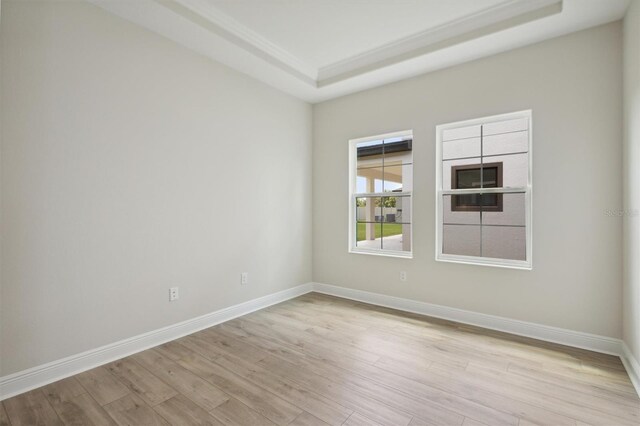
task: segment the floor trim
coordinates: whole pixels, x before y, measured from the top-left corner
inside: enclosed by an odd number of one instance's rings
[[[354,289],[318,283],[313,283],[314,291],[326,294],[415,313],[453,321],[532,338],[607,354],[621,355],[621,341],[618,339],[517,320],[439,305]]]
[[[104,346],[6,376],[0,378],[0,401],[59,380],[167,342],[232,319],[296,297],[312,291],[313,287],[312,283],[308,283],[251,300],[201,316]]]
[[[625,343],[618,339],[490,315],[439,305],[359,290],[320,283],[308,283],[229,307],[195,318],[75,355],[0,378],[0,401],[30,390],[167,342],[232,319],[302,295],[312,291],[367,303],[439,318],[579,348],[620,356],[633,384],[640,396],[640,366]]]
[[[313,287],[315,292],[326,294],[376,305],[477,326],[488,329],[495,330],[578,348],[619,356],[639,396],[640,396],[640,365],[622,340],[598,335],[549,326],[470,311],[439,305],[354,289],[314,282]]]
[[[634,357],[626,343],[623,340],[622,345],[622,352],[620,357],[625,368],[629,376],[631,381],[640,397],[640,363]]]

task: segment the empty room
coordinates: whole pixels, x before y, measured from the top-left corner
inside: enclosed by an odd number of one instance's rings
[[[640,0],[0,0],[0,426],[44,425],[419,426],[639,426],[640,415]]]

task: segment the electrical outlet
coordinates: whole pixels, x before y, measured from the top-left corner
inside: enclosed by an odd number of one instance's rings
[[[241,285],[245,285],[248,284],[248,272],[245,272],[241,273]]]
[[[407,272],[405,271],[401,271],[400,274],[400,281],[405,282],[407,281]]]
[[[177,287],[173,287],[169,289],[169,301],[175,301],[179,299],[179,288]]]

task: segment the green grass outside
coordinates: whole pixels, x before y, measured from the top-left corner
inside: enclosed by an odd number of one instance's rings
[[[382,236],[391,236],[395,235],[402,234],[402,224],[393,223],[389,223],[381,224],[377,223],[375,226],[375,238],[379,238]],[[367,224],[363,223],[357,223],[357,241],[361,241],[366,239],[366,228],[365,228]]]

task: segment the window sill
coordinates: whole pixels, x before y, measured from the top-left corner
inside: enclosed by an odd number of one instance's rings
[[[412,252],[403,252],[384,250],[371,250],[352,248],[349,251],[350,254],[360,254],[378,256],[400,258],[409,259],[413,259],[413,255]]]
[[[471,265],[486,266],[511,269],[528,270],[532,270],[532,265],[531,261],[522,261],[501,259],[485,258],[469,256],[461,256],[441,254],[437,255],[435,260],[441,262],[455,263]]]

